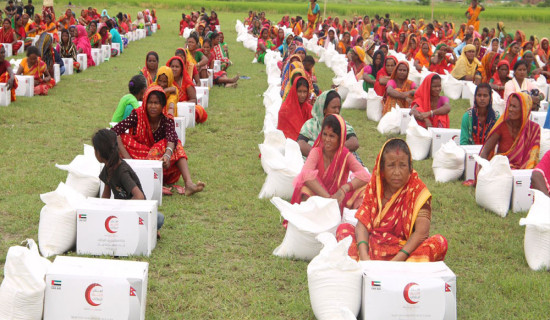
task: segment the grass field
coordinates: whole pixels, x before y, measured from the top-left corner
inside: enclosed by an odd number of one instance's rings
[[[207,182],[206,191],[189,199],[181,196],[166,197],[161,210],[166,216],[163,237],[151,257],[135,259],[150,262],[147,319],[314,319],[309,302],[305,262],[275,258],[271,253],[284,237],[278,211],[266,200],[256,199],[265,178],[259,161],[257,144],[263,141],[262,129],[265,112],[262,95],[267,88],[265,66],[251,63],[254,54],[236,42],[235,21],[244,17],[244,12],[219,14],[234,65],[228,72],[249,76],[252,80],[241,80],[237,89],[214,88],[211,92],[208,122],[187,132],[186,149],[193,178]],[[163,8],[158,12],[162,29],[152,37],[131,44],[122,56],[83,73],[65,77],[46,97],[22,98],[8,107],[0,109],[0,268],[4,265],[7,249],[27,238],[37,239],[39,216],[42,205],[39,194],[54,190],[59,182],[65,180],[66,174],[54,167],[55,163],[66,164],[82,151],[82,143],[89,143],[94,131],[106,126],[119,100],[127,91],[127,81],[144,66],[146,52],[156,50],[162,62],[168,60],[176,49],[185,43],[176,35],[181,12]],[[476,206],[473,188],[464,187],[458,182],[439,184],[434,181],[430,159],[413,163],[433,195],[432,234],[441,233],[448,239],[450,248],[445,261],[458,276],[458,314],[460,319],[548,319],[547,302],[550,298],[549,273],[531,271],[526,264],[523,251],[524,228],[517,221],[526,214],[509,214],[505,220]],[[346,110],[342,114],[356,129],[361,146],[359,154],[370,169],[386,137],[378,133],[374,122],[367,121],[364,111]],[[467,101],[455,101],[451,115],[451,126],[458,129]],[[322,63],[316,66],[321,89],[328,89],[333,75]],[[547,33],[547,28],[532,24],[532,32]],[[124,11],[136,12],[137,8],[124,7]],[[110,8],[114,12],[121,8]]]

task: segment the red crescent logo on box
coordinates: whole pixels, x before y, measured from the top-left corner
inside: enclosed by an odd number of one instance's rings
[[[144,225],[144,221],[140,216],[139,219],[139,225]]]
[[[405,301],[410,304],[415,304],[419,302],[420,298],[420,288],[418,284],[413,282],[408,284],[407,284],[404,289],[403,294]]]
[[[136,296],[136,290],[132,287],[130,287],[130,296]]]
[[[105,229],[110,233],[115,233],[118,231],[119,223],[118,218],[115,216],[109,216],[105,221]]]
[[[88,304],[92,306],[98,306],[102,303],[103,299],[103,289],[101,285],[97,283],[92,283],[94,284],[89,285],[85,292],[85,298]]]
[[[459,137],[457,136],[459,135],[454,135],[451,140],[455,140],[455,138]]]

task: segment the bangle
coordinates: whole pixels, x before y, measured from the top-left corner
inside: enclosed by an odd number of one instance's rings
[[[410,253],[409,253],[403,249],[400,249],[399,252],[401,252],[407,255],[407,257],[410,256]]]
[[[170,156],[165,153],[163,156],[163,159],[166,155],[168,158],[169,159],[172,157]]]
[[[347,192],[350,192],[354,190],[353,186],[351,182],[347,182],[349,183],[345,184],[349,186],[349,191]]]
[[[166,150],[170,150],[170,151],[173,155],[173,149],[171,147],[167,147]]]
[[[358,249],[360,245],[364,243],[365,244],[367,245],[367,249],[368,247],[368,242],[366,241],[359,241],[357,244]]]
[[[434,113],[433,115],[433,110],[429,111],[431,112],[431,117],[433,117]]]

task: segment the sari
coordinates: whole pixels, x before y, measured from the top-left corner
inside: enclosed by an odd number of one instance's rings
[[[383,85],[379,82],[382,77],[387,77],[392,76],[387,72],[385,64],[388,59],[390,59],[394,60],[394,61],[397,66],[398,61],[396,60],[398,59],[393,56],[387,56],[384,62],[384,67],[379,71],[378,72],[376,76],[376,81],[374,85],[374,89],[378,96],[384,96],[386,89],[386,85]]]
[[[10,79],[10,74],[9,76],[8,68],[11,68],[11,64],[5,60],[4,61],[0,63],[0,83],[5,83],[7,84]],[[18,87],[18,81],[14,74],[12,75],[14,79],[12,87],[10,91],[11,95],[11,100],[12,102],[16,101],[16,90]]]
[[[67,9],[64,15],[59,18],[61,19],[58,19],[58,25],[64,29],[68,30],[69,27],[73,25],[76,25],[76,20],[73,16],[71,9]],[[64,24],[63,20],[67,21]]]
[[[91,48],[90,41],[89,41],[86,29],[84,26],[78,25],[77,27],[76,25],[77,31],[77,38],[73,40],[77,49],[77,51],[81,49],[83,54],[86,54],[87,58],[87,67],[95,66],[95,63],[92,56],[91,52]]]
[[[516,42],[514,41],[508,45],[506,49],[506,50],[505,54],[504,52],[501,58],[502,60],[506,59],[510,64],[510,68],[512,71],[515,64],[519,59],[519,54],[516,54],[513,58],[511,54],[511,49],[514,44],[516,44]]]
[[[498,64],[497,65],[497,71],[495,72],[489,82],[495,85],[504,87],[507,82],[511,80],[512,79],[507,76],[504,82],[500,79],[498,72],[498,68],[502,66],[503,65],[507,65],[509,69],[510,63],[506,60],[500,60]],[[499,97],[504,98],[504,95],[505,89],[500,89],[502,90],[494,90],[501,96]]]
[[[474,106],[466,111],[462,119],[461,127],[460,144],[463,145],[483,145],[487,139],[489,133],[495,124],[499,116],[492,107],[492,90],[490,90],[490,97],[489,104],[487,107],[487,113],[485,123],[481,124],[479,121],[478,112],[474,99]],[[474,94],[474,98],[476,94],[479,86],[478,86]]]
[[[33,66],[29,66],[26,56],[20,63],[20,65],[23,69],[23,75],[30,76],[34,76],[34,95],[47,95],[48,91],[55,85],[55,81],[52,76],[51,80],[46,83],[43,79],[44,74],[47,69],[46,63],[38,56],[37,61]]]
[[[164,185],[176,183],[179,179],[181,174],[176,163],[181,159],[188,159],[181,143],[177,138],[174,121],[162,115],[161,122],[158,128],[154,133],[150,125],[147,113],[147,100],[150,93],[154,91],[164,92],[159,86],[153,86],[148,89],[144,95],[142,107],[134,110],[127,119],[123,120],[112,129],[119,135],[125,148],[133,159],[150,160],[161,160],[165,153],[168,141],[176,144],[170,159],[170,167],[167,169],[163,168],[163,181]],[[127,129],[129,132],[125,133]]]
[[[458,59],[455,66],[452,71],[451,74],[454,78],[460,80],[466,76],[475,76],[477,70],[481,63],[480,63],[478,59],[474,57],[473,61],[469,62],[466,56],[467,51],[475,50],[475,46],[471,44],[467,44],[463,49],[461,55]]]
[[[512,97],[518,98],[521,104],[522,116],[522,123],[521,128],[511,147],[508,150],[500,152],[491,150],[487,160],[491,160],[494,155],[503,155],[507,157],[512,169],[533,169],[539,161],[540,141],[540,126],[529,119],[532,100],[530,95],[522,92],[511,94],[507,101],[506,109],[503,116],[498,119],[489,134],[487,140],[494,134],[499,133],[503,130],[509,130],[505,122],[509,117],[509,108]],[[480,153],[481,154],[486,147],[485,143]]]
[[[422,51],[423,50],[419,50],[415,56],[415,60],[417,60],[420,64],[422,67],[429,68],[430,64],[430,60],[432,53],[430,44],[426,42],[422,42],[420,46],[421,48],[424,43],[427,43],[430,48],[427,56],[424,55]]]
[[[12,44],[13,42],[12,49],[12,55],[16,55],[18,51],[22,44],[19,42],[14,42],[16,41],[15,37],[15,33],[10,24],[9,28],[1,28],[0,31],[0,43],[5,43]]]
[[[324,144],[322,140],[322,130],[319,134],[300,173],[293,182],[294,190],[291,201],[292,204],[301,203],[303,196],[310,197],[315,195],[312,190],[305,185],[306,181],[317,180],[326,191],[331,195],[335,194],[340,188],[348,182],[349,173],[352,172],[355,177],[366,182],[370,179],[369,175],[360,163],[356,159],[352,153],[345,146],[346,138],[347,134],[346,129],[347,124],[340,115],[334,114],[332,116],[336,117],[340,125],[340,135],[339,146],[332,160],[326,169],[324,164],[323,153]],[[340,206],[341,214],[344,207],[354,209],[358,208],[362,201],[365,191],[365,186],[356,190],[352,190],[346,194]]]
[[[406,55],[407,59],[414,58],[418,52],[419,50],[419,46],[417,46],[413,49],[411,45],[411,41],[414,39],[418,44],[418,41],[415,34],[411,32],[407,37],[404,44],[403,43],[403,48],[402,53]]]
[[[267,50],[271,50],[274,46],[274,45],[269,38],[266,40],[262,39],[261,36],[264,31],[269,29],[265,27],[260,31],[260,35],[258,38],[258,42],[256,54],[257,54],[257,61],[260,63],[264,63],[264,59],[267,52]],[[265,50],[261,50],[260,44],[264,44]]]
[[[221,64],[221,70],[226,71],[231,64],[232,64],[230,60],[224,55],[224,50],[223,50],[221,45],[219,44],[215,46],[212,46],[211,53],[212,53],[214,57],[212,58],[215,60],[220,60]]]
[[[320,9],[319,4],[310,2],[308,5],[308,12],[307,16],[308,22],[306,29],[304,33],[304,38],[309,39],[311,39],[315,30],[316,27],[319,22],[320,18]],[[299,32],[298,34],[295,35],[299,35]]]
[[[546,185],[547,190],[550,190],[550,152],[547,152],[542,158],[534,170],[535,171],[539,172],[543,177]]]
[[[417,217],[423,217],[431,220],[431,205],[432,195],[415,170],[411,168],[411,173],[405,185],[395,192],[386,204],[382,206],[384,195],[384,187],[381,164],[382,157],[388,140],[378,155],[370,181],[367,185],[363,202],[355,216],[360,224],[364,225],[368,233],[368,253],[371,260],[384,260],[388,261],[394,258],[405,245],[413,233]],[[448,246],[447,240],[441,235],[437,234],[426,239],[407,257],[406,262],[431,262],[444,260]],[[338,227],[336,234],[338,242],[350,235],[353,240],[348,252],[351,258],[359,261],[359,255],[355,233],[355,228],[350,224],[343,224]]]
[[[150,55],[153,55],[157,57],[157,61],[158,60],[158,56],[155,51],[151,51],[147,53],[146,57],[146,61],[145,65],[140,71],[141,74],[145,77],[147,84],[148,87],[152,85],[156,80],[158,76],[158,70],[157,68],[157,73],[154,78],[151,73],[147,67],[147,60]],[[172,77],[173,79],[173,74]]]
[[[358,57],[361,63],[358,66],[350,60],[348,64],[348,72],[353,71],[357,81],[361,80],[363,77],[364,70],[366,66],[365,64],[366,54],[364,50],[360,47],[356,46],[351,49]]]
[[[297,83],[299,79],[307,79],[303,76],[299,76],[295,80],[285,100],[284,99],[278,114],[278,122],[277,129],[281,130],[284,133],[285,137],[296,141],[302,127],[306,121],[312,118],[312,107],[307,98],[304,103],[300,104],[297,93]]]
[[[419,112],[429,112],[432,110],[431,103],[431,85],[432,79],[435,73],[431,73],[425,78],[419,87],[416,91],[414,96],[414,100],[411,105],[413,107],[416,105]],[[450,124],[449,115],[448,114],[444,115],[434,115],[428,118],[434,127],[443,128],[449,128]],[[441,107],[450,100],[444,96],[440,96],[438,103],[437,108]],[[427,127],[424,121],[419,121],[418,124],[423,127]]]
[[[409,63],[405,61],[402,61],[397,64],[392,73],[390,82],[393,80],[396,84],[395,90],[399,92],[406,92],[411,90],[415,88],[414,82],[408,79]],[[383,98],[383,107],[382,114],[384,115],[397,105],[401,108],[409,108],[410,104],[405,99],[401,99],[392,97],[385,91]],[[397,87],[397,80],[396,82],[397,74],[397,70],[400,65],[406,66],[407,70],[407,79],[403,83],[402,87]]]
[[[470,14],[470,18],[467,23],[467,27],[471,25],[474,26],[475,31],[479,31],[480,22],[479,20],[479,16],[481,12],[481,6],[477,5],[476,8],[472,8],[471,4],[466,11]]]
[[[549,42],[548,38],[542,38],[540,42],[536,51],[536,53],[540,58],[543,63],[547,63],[550,55],[550,45],[549,45],[547,50],[544,50],[543,47],[543,43],[549,44]]]
[[[303,64],[300,62],[299,57],[298,55],[295,55],[290,58],[288,63],[287,63],[283,69],[282,76],[281,88],[280,93],[281,97],[283,97],[285,92],[285,89],[289,88],[291,84],[289,84],[291,78],[291,74],[294,70],[299,69],[304,70]],[[298,58],[298,61],[291,62],[295,56],[296,57]]]
[[[338,40],[336,30],[332,26],[327,32],[326,36],[324,40],[323,47],[326,49],[328,49],[330,43],[332,43],[333,44],[335,49],[338,47]],[[332,31],[333,31],[335,36],[333,40],[330,40],[329,36],[329,32]]]
[[[363,50],[365,53],[365,57],[364,61],[365,65],[372,65],[373,63],[373,58],[375,57],[370,56],[368,52],[377,44],[371,39],[366,39],[368,40],[364,41],[364,46]]]
[[[481,66],[479,70],[482,76],[482,83],[488,83],[493,76],[493,67],[495,67],[495,63],[499,59],[500,55],[498,53],[490,51],[481,59]]]
[[[168,81],[168,87],[174,87],[176,91],[175,93],[167,94],[165,92],[166,100],[166,105],[163,109],[163,113],[168,117],[172,117],[168,113],[168,107],[170,103],[174,103],[174,112],[173,117],[178,117],[177,109],[177,105],[179,97],[179,93],[177,88],[174,84],[174,78],[173,73],[171,68],[167,66],[162,66],[158,68],[157,75],[154,82],[149,86],[159,86],[158,81],[158,77],[162,75],[166,76]]]
[[[283,101],[286,99],[292,87],[294,79],[299,76],[304,77],[307,81],[308,82],[309,94],[307,98],[308,102],[315,94],[315,93],[311,79],[311,76],[306,72],[304,68],[297,67],[297,68],[291,71],[290,75],[289,80],[287,83],[287,85],[284,89],[283,95],[282,97]]]
[[[185,68],[182,68],[182,76],[181,85],[177,83],[178,82],[174,79],[173,83],[176,88],[178,91],[178,102],[184,102],[188,100],[187,89],[191,85],[194,89],[194,85],[191,78],[188,74]],[[170,58],[166,64],[167,67],[170,67],[170,65],[173,60],[177,60],[181,62],[182,66],[185,66],[185,63],[184,63],[182,58],[176,56],[171,58]],[[174,77],[175,79],[175,74]]]

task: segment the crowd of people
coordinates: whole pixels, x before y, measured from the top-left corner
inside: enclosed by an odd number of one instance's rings
[[[354,130],[340,115],[342,102],[337,88],[318,88],[314,67],[315,59],[307,53],[304,42],[314,41],[326,49],[332,48],[347,58],[347,70],[361,80],[365,91],[372,89],[383,98],[383,115],[396,106],[411,109],[411,114],[422,127],[450,128],[451,100],[442,93],[443,78],[450,77],[464,81],[470,81],[476,85],[473,107],[467,110],[462,118],[461,145],[483,145],[480,157],[490,159],[497,154],[507,156],[512,169],[534,169],[533,186],[548,195],[550,176],[550,153],[539,162],[541,127],[530,119],[530,112],[538,110],[544,95],[537,90],[532,81],[544,76],[550,84],[548,39],[540,40],[534,35],[527,39],[521,29],[510,35],[501,21],[494,29],[484,28],[480,31],[479,15],[486,9],[473,0],[465,15],[468,20],[458,28],[451,22],[427,22],[423,19],[405,19],[400,25],[388,16],[356,17],[341,22],[338,17],[321,19],[317,0],[310,0],[307,21],[299,17],[284,16],[278,23],[268,20],[264,12],[250,12],[244,23],[250,34],[257,38],[256,59],[261,63],[269,50],[280,53],[281,85],[282,104],[278,116],[278,128],[286,137],[297,141],[306,160],[302,171],[294,181],[293,203],[299,203],[312,195],[337,199],[341,208],[357,209],[357,226],[342,224],[337,231],[338,240],[353,234],[354,244],[350,248],[350,256],[362,260],[433,261],[444,260],[448,242],[440,235],[429,237],[431,213],[431,195],[413,167],[411,152],[402,139],[391,139],[382,147],[371,177],[366,173],[358,156],[352,156],[360,145]],[[427,75],[419,86],[409,79],[410,66]],[[493,93],[507,102],[503,115],[493,109]],[[464,185],[476,184],[470,181]]]

